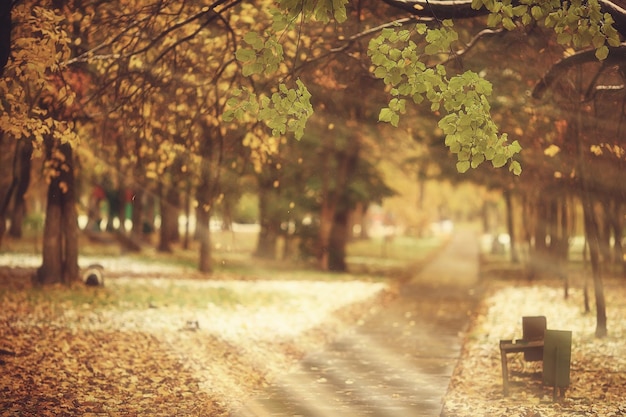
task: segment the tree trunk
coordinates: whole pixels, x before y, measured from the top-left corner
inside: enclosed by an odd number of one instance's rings
[[[255,251],[253,256],[266,259],[275,259],[276,255],[278,238],[280,234],[280,227],[282,219],[278,215],[277,210],[273,209],[276,204],[276,193],[273,184],[273,180],[259,179],[259,204],[260,230]]]
[[[596,309],[596,329],[595,333],[596,337],[603,337],[607,335],[607,324],[606,309],[600,262],[600,238],[586,168],[583,138],[582,105],[579,104],[576,114],[576,127],[574,132],[578,157],[577,163],[580,176],[581,194],[586,239],[589,246],[589,252],[595,293]]]
[[[192,197],[191,188],[192,186],[190,181],[186,181],[186,184],[184,198],[184,213],[185,219],[183,239],[182,244],[182,248],[185,250],[189,249],[190,245],[190,232],[191,234],[190,225],[192,202]]]
[[[196,197],[198,202],[198,206],[196,210],[196,216],[197,218],[195,235],[199,242],[199,253],[198,268],[200,272],[207,273],[213,272],[210,222],[214,197],[215,193],[211,181],[215,176],[212,175],[210,154],[211,154],[210,143],[206,144],[205,154],[202,158],[200,164],[200,180],[196,189]]]
[[[144,239],[144,195],[145,193],[141,186],[136,186],[136,188],[133,192],[132,205],[132,210],[131,221],[132,223],[131,236],[134,240],[138,242]]]
[[[9,231],[10,236],[17,238],[22,238],[22,232],[23,220],[26,212],[25,195],[30,185],[31,163],[32,159],[33,147],[31,140],[22,139],[18,141],[14,160],[13,175],[17,185],[14,196],[13,203],[13,207],[11,219],[11,225]]]
[[[344,272],[347,270],[346,255],[346,247],[348,239],[348,226],[349,212],[350,211],[343,207],[336,211],[329,243],[329,259],[328,270],[336,272]]]
[[[180,195],[173,185],[166,186],[162,185],[161,188],[162,191],[160,200],[161,204],[161,222],[158,247],[157,250],[161,252],[169,252],[172,250],[171,245],[178,240],[179,236],[178,229],[178,222]],[[162,188],[166,188],[165,192]]]
[[[529,263],[529,279],[533,279],[537,277],[540,272],[543,271],[546,265],[546,260],[547,247],[546,243],[547,229],[546,225],[547,209],[545,198],[542,192],[537,198],[534,213],[534,231],[533,229],[534,243],[531,249]]]
[[[567,262],[569,258],[570,222],[570,217],[568,213],[568,198],[564,197],[560,202],[560,241],[559,246],[560,250],[557,255],[558,257],[559,272],[564,284],[564,297],[566,300],[569,296],[569,278],[567,268]]]
[[[334,157],[336,169],[334,177],[334,186],[331,188],[331,177],[332,173],[330,167],[326,166],[324,173],[323,181],[322,202],[320,214],[320,223],[318,247],[318,262],[320,270],[329,270],[330,264],[330,243],[332,234],[332,230],[338,205],[341,199],[345,199],[350,176],[355,169],[359,158],[359,146],[357,134],[353,134],[348,140],[350,141],[345,150],[336,152]],[[322,155],[324,160],[329,160],[326,155]]]
[[[213,272],[211,240],[210,221],[210,211],[206,208],[197,211],[197,230],[199,242],[199,263],[198,268],[200,272],[209,273]]]
[[[583,189],[582,193],[585,229],[589,248],[589,254],[592,271],[596,306],[596,329],[595,333],[597,337],[603,337],[607,335],[607,324],[606,309],[603,284],[602,281],[600,260],[601,252],[601,248],[599,232],[597,222],[593,208],[593,202],[587,189]]]
[[[597,219],[598,225],[598,230],[600,245],[601,262],[608,265],[612,263],[611,237],[611,233],[612,229],[611,224],[611,211],[610,213],[611,200],[609,196],[602,196],[601,203],[597,207],[599,211]]]
[[[507,226],[508,232],[510,239],[510,247],[511,263],[518,263],[519,260],[516,242],[517,238],[515,231],[515,225],[513,213],[513,208],[511,190],[507,189],[504,193],[507,215]]]
[[[63,283],[68,284],[79,279],[78,256],[78,231],[72,149],[68,143],[58,144],[49,138],[46,142],[46,162],[54,172],[50,179],[48,191],[43,243],[43,261],[35,277],[36,282],[40,284]],[[57,157],[57,150],[63,157]]]
[[[623,227],[624,225],[622,211],[623,213],[623,203],[620,197],[614,197],[611,201],[609,214],[612,232],[614,238],[613,253],[613,258],[616,265],[622,265],[622,271],[624,271],[624,255],[622,243],[623,235]]]

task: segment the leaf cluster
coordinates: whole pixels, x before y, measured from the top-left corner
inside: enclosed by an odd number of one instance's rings
[[[296,79],[296,88],[289,88],[283,83],[279,84],[278,90],[270,96],[263,94],[258,95],[249,89],[244,88],[233,90],[233,96],[226,102],[226,109],[222,117],[225,122],[236,120],[240,122],[261,121],[270,129],[273,136],[277,137],[290,132],[298,139],[302,138],[307,120],[313,112],[312,106],[310,102],[311,95],[302,81]]]
[[[280,13],[284,16],[284,20],[280,19],[277,27],[279,31],[283,29],[289,21],[294,21],[301,15],[327,24],[333,18],[339,23],[344,23],[347,19],[346,5],[349,0],[278,0],[278,8],[286,13]]]
[[[70,40],[62,25],[63,19],[56,12],[40,6],[31,7],[20,5],[13,10],[13,18],[16,24],[13,32],[12,59],[6,69],[4,77],[0,79],[0,129],[17,139],[23,138],[34,139],[37,145],[41,144],[45,138],[51,135],[61,141],[77,142],[77,138],[70,128],[70,124],[61,120],[61,116],[73,103],[75,95],[60,76],[61,64],[70,54],[69,46]]]
[[[426,100],[430,103],[431,111],[438,113],[443,111],[447,114],[440,120],[439,125],[445,135],[445,143],[453,154],[457,155],[457,171],[462,172],[477,167],[486,160],[490,161],[494,167],[502,167],[509,161],[509,170],[518,176],[521,172],[521,165],[512,159],[522,148],[517,141],[507,144],[507,134],[499,135],[497,126],[490,116],[489,98],[492,88],[490,83],[471,71],[449,78],[443,65],[428,66],[424,63],[434,55],[446,54],[452,43],[456,41],[458,34],[453,30],[451,21],[444,21],[442,27],[435,29],[429,29],[423,24],[417,24],[413,31],[405,29],[386,28],[376,37],[371,40],[368,47],[368,54],[371,58],[374,76],[383,80],[388,87],[392,97],[387,107],[380,111],[379,120],[398,126],[400,115],[406,112],[407,99],[419,104]],[[423,41],[418,44],[411,38],[419,36]]]
[[[557,35],[557,41],[561,44],[581,48],[592,46],[596,51],[596,57],[600,60],[606,59],[609,52],[609,46],[618,46],[620,43],[618,31],[613,27],[614,19],[609,13],[602,13],[598,0],[575,0],[567,2],[556,0],[524,0],[513,6],[511,0],[472,0],[472,7],[476,9],[484,7],[491,12],[487,22],[491,26],[501,25],[510,31],[516,27],[516,21],[520,21],[525,27],[535,21],[543,23],[547,27],[553,29]]]
[[[281,62],[284,60],[283,47],[278,41],[275,36],[271,35],[264,39],[256,32],[249,32],[244,35],[243,40],[250,46],[247,48],[239,48],[236,52],[236,58],[242,65],[242,73],[246,78],[256,74],[261,74],[270,75],[277,71]]]

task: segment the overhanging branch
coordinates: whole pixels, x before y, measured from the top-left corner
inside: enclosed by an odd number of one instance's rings
[[[535,86],[532,92],[532,97],[536,99],[541,99],[545,93],[554,83],[560,76],[573,67],[592,62],[599,62],[595,55],[595,50],[585,50],[562,59],[551,67],[550,69]],[[621,46],[609,48],[609,55],[603,62],[604,65],[614,65],[626,62],[626,44],[622,44]]]
[[[454,19],[473,18],[485,15],[489,13],[485,7],[476,10],[471,7],[472,0],[382,0],[386,3],[393,7],[421,17],[430,17],[438,19]],[[622,36],[626,37],[626,9],[621,5],[622,1],[598,0],[602,13],[609,13],[613,18],[615,22],[613,25]],[[523,4],[518,0],[512,0],[513,6]],[[567,3],[564,0],[560,3]]]
[[[438,19],[457,19],[477,17],[485,15],[489,13],[484,7],[478,10],[471,8],[472,0],[382,0],[386,3],[395,8],[400,9],[417,16],[424,17],[430,17]]]

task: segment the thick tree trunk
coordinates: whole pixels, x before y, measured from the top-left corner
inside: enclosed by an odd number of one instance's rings
[[[17,151],[17,141],[13,138],[6,135],[0,132],[0,246],[6,231],[6,221],[9,214],[9,208],[17,185],[17,181],[15,177],[13,168]]]
[[[346,248],[348,240],[348,230],[349,210],[342,208],[336,211],[333,224],[332,231],[329,243],[329,259],[328,270],[336,272],[344,272],[347,270],[346,255]]]
[[[61,194],[57,186],[50,184],[47,197],[47,203],[43,236],[43,262],[38,271],[37,277],[39,284],[47,284],[61,282],[63,281],[63,253],[62,236],[61,229],[62,209]]]
[[[352,137],[348,138],[350,142],[344,151],[336,152],[334,158],[335,162],[334,181],[331,188],[331,176],[333,173],[328,165],[324,170],[323,189],[322,193],[323,197],[320,214],[320,226],[318,238],[318,262],[320,270],[329,270],[330,266],[330,244],[337,208],[340,200],[346,198],[347,187],[350,176],[356,168],[359,157],[359,147],[358,138],[355,133]],[[323,155],[323,160],[329,161],[328,155]]]
[[[196,224],[196,237],[199,242],[199,253],[198,268],[200,272],[207,273],[213,273],[210,221],[215,193],[211,183],[212,178],[211,161],[208,156],[204,156],[201,161],[200,174],[201,172],[200,180],[196,189],[196,196],[198,203],[196,214],[197,219]],[[210,156],[211,149],[209,148],[204,151]]]
[[[62,230],[65,254],[64,255],[64,282],[67,284],[80,279],[80,271],[78,263],[79,249],[79,238],[78,215],[76,208],[77,199],[75,191],[75,182],[73,166],[67,179],[68,189],[64,196],[61,215],[62,217]],[[68,161],[73,159],[71,147],[68,144],[67,149]]]
[[[265,180],[261,179],[259,182],[259,204],[260,230],[255,251],[253,256],[266,259],[275,259],[276,255],[278,238],[280,234],[280,227],[282,219],[277,216],[276,210],[271,209],[275,205],[276,193],[273,184],[273,180]]]
[[[257,257],[265,259],[275,259],[277,254],[277,249],[278,239],[280,235],[280,223],[278,223],[273,219],[261,220],[261,229],[259,233],[256,248],[254,254]]]
[[[180,196],[177,190],[172,186],[166,186],[166,192],[162,191],[160,200],[161,214],[160,238],[157,250],[161,252],[169,252],[172,250],[171,245],[179,240],[178,223]]]
[[[46,140],[46,147],[47,157],[46,161],[55,172],[51,177],[48,191],[43,243],[43,261],[41,266],[38,270],[35,279],[40,284],[63,283],[68,284],[79,279],[78,256],[78,228],[72,150],[70,145],[66,143],[62,144],[55,143],[51,140]],[[55,150],[59,151],[62,157],[58,157]]]

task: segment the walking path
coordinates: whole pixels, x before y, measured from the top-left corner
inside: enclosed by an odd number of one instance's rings
[[[478,278],[478,243],[475,234],[469,230],[461,230],[456,232],[444,249],[403,287],[399,296],[388,306],[360,325],[348,331],[323,351],[305,357],[297,370],[277,381],[260,396],[248,402],[244,408],[234,413],[233,417],[297,416],[310,417],[357,417],[361,416],[390,417],[439,417],[450,378],[459,356],[463,333],[468,323],[469,313],[474,307],[475,300],[474,293]]]

